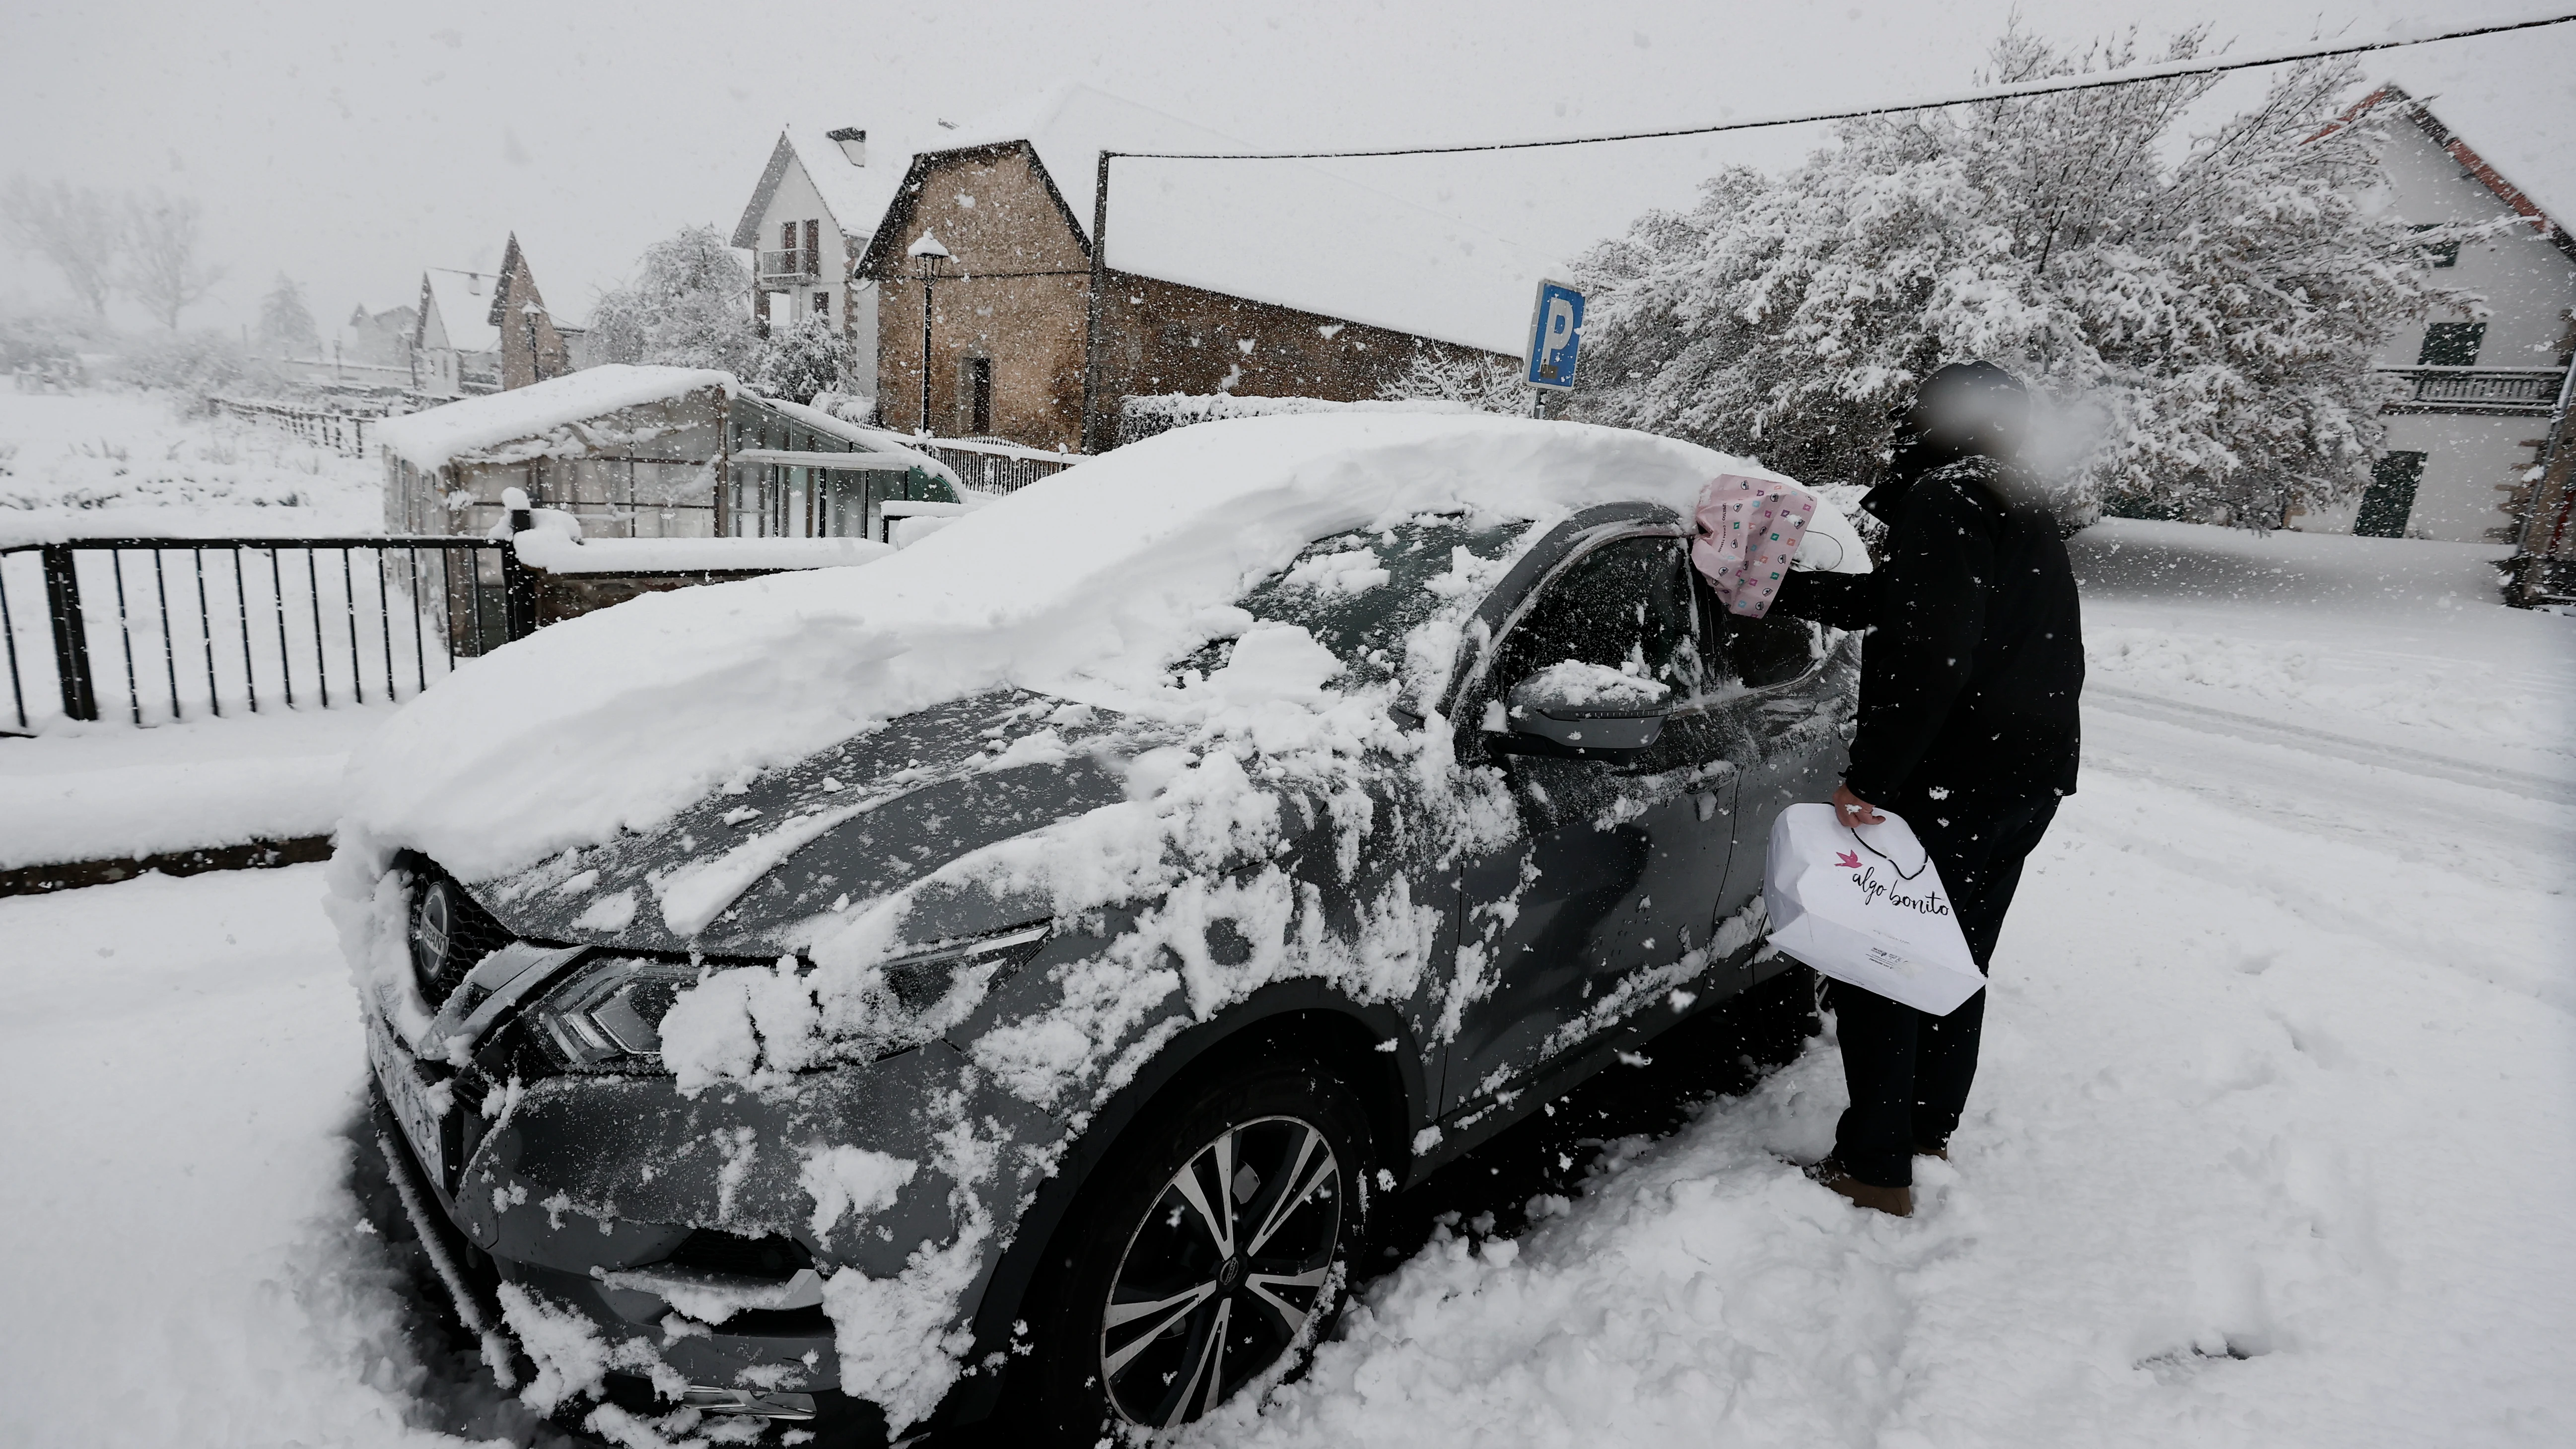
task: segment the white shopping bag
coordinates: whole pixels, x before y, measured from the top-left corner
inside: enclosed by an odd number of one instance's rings
[[[1984,987],[1986,981],[1974,962],[1936,868],[1906,822],[1889,811],[1879,825],[1843,826],[1830,804],[1797,804],[1784,809],[1770,832],[1765,892],[1772,942],[1781,952],[1823,974],[1934,1015],[1947,1015]]]

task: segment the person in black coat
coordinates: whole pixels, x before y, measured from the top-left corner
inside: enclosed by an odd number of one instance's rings
[[[2057,522],[2035,482],[2013,461],[2028,420],[2028,394],[2008,372],[1984,362],[1945,366],[1928,377],[1898,417],[1890,475],[1861,505],[1887,524],[1883,560],[1871,575],[1790,573],[1772,610],[1867,632],[1857,725],[1843,782],[1832,801],[1845,824],[1876,823],[1882,807],[1906,819],[1933,858],[1979,970],[1986,970],[2025,859],[2040,842],[2062,797],[2076,790],[2083,658],[2077,593]],[[1973,1079],[1986,992],[1941,1018],[1838,982],[1830,990],[1851,1099],[1830,1156],[1809,1171],[1823,1184],[1864,1206],[1910,1215],[1913,1156],[1946,1156]]]

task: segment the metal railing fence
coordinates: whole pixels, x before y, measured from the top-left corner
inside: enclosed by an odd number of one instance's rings
[[[508,542],[469,537],[398,536],[337,538],[105,538],[0,547],[0,656],[5,656],[9,689],[0,724],[23,734],[55,719],[93,721],[119,716],[138,727],[207,715],[391,702],[419,693],[467,659],[533,632],[537,624],[536,586]]]
[[[2505,412],[2545,414],[2551,410],[2566,375],[2564,369],[2525,369],[2423,366],[2379,369],[2384,374],[2403,381],[2410,391],[2394,405],[2404,409],[2438,411],[2450,407]]]
[[[766,284],[804,283],[820,280],[819,252],[796,249],[759,250],[757,275],[760,282]]]
[[[1080,455],[1052,454],[1016,446],[914,436],[903,439],[905,446],[930,455],[952,468],[967,487],[986,493],[1010,493],[1084,460]]]

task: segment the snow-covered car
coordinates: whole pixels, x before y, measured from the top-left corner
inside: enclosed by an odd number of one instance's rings
[[[1476,416],[1329,415],[1202,424],[1086,462],[869,566],[653,595],[546,631],[466,667],[390,721],[351,769],[332,903],[362,991],[387,1157],[497,1372],[535,1405],[629,1437],[756,1417],[848,1442],[995,1419],[1092,1441],[1103,1424],[1174,1425],[1286,1372],[1330,1321],[1380,1203],[1646,1040],[1781,968],[1759,950],[1764,831],[1780,806],[1830,792],[1857,689],[1856,641],[1798,621],[1723,618],[1686,558],[1689,507],[1708,478],[1759,467],[1679,442],[1609,429]],[[1830,509],[1810,539],[1851,539]]]

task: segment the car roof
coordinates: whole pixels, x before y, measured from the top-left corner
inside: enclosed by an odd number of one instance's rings
[[[349,822],[387,847],[418,847],[466,880],[491,878],[569,848],[660,823],[728,781],[799,759],[882,721],[1005,685],[1050,692],[1075,679],[1141,687],[1167,661],[1224,632],[1236,598],[1322,536],[1444,509],[1553,522],[1599,502],[1644,502],[1686,512],[1717,473],[1774,476],[1753,463],[1680,441],[1612,428],[1488,416],[1323,413],[1198,424],[1085,461],[864,568],[788,574],[648,596],[546,629],[476,662],[402,711],[351,762]]]

